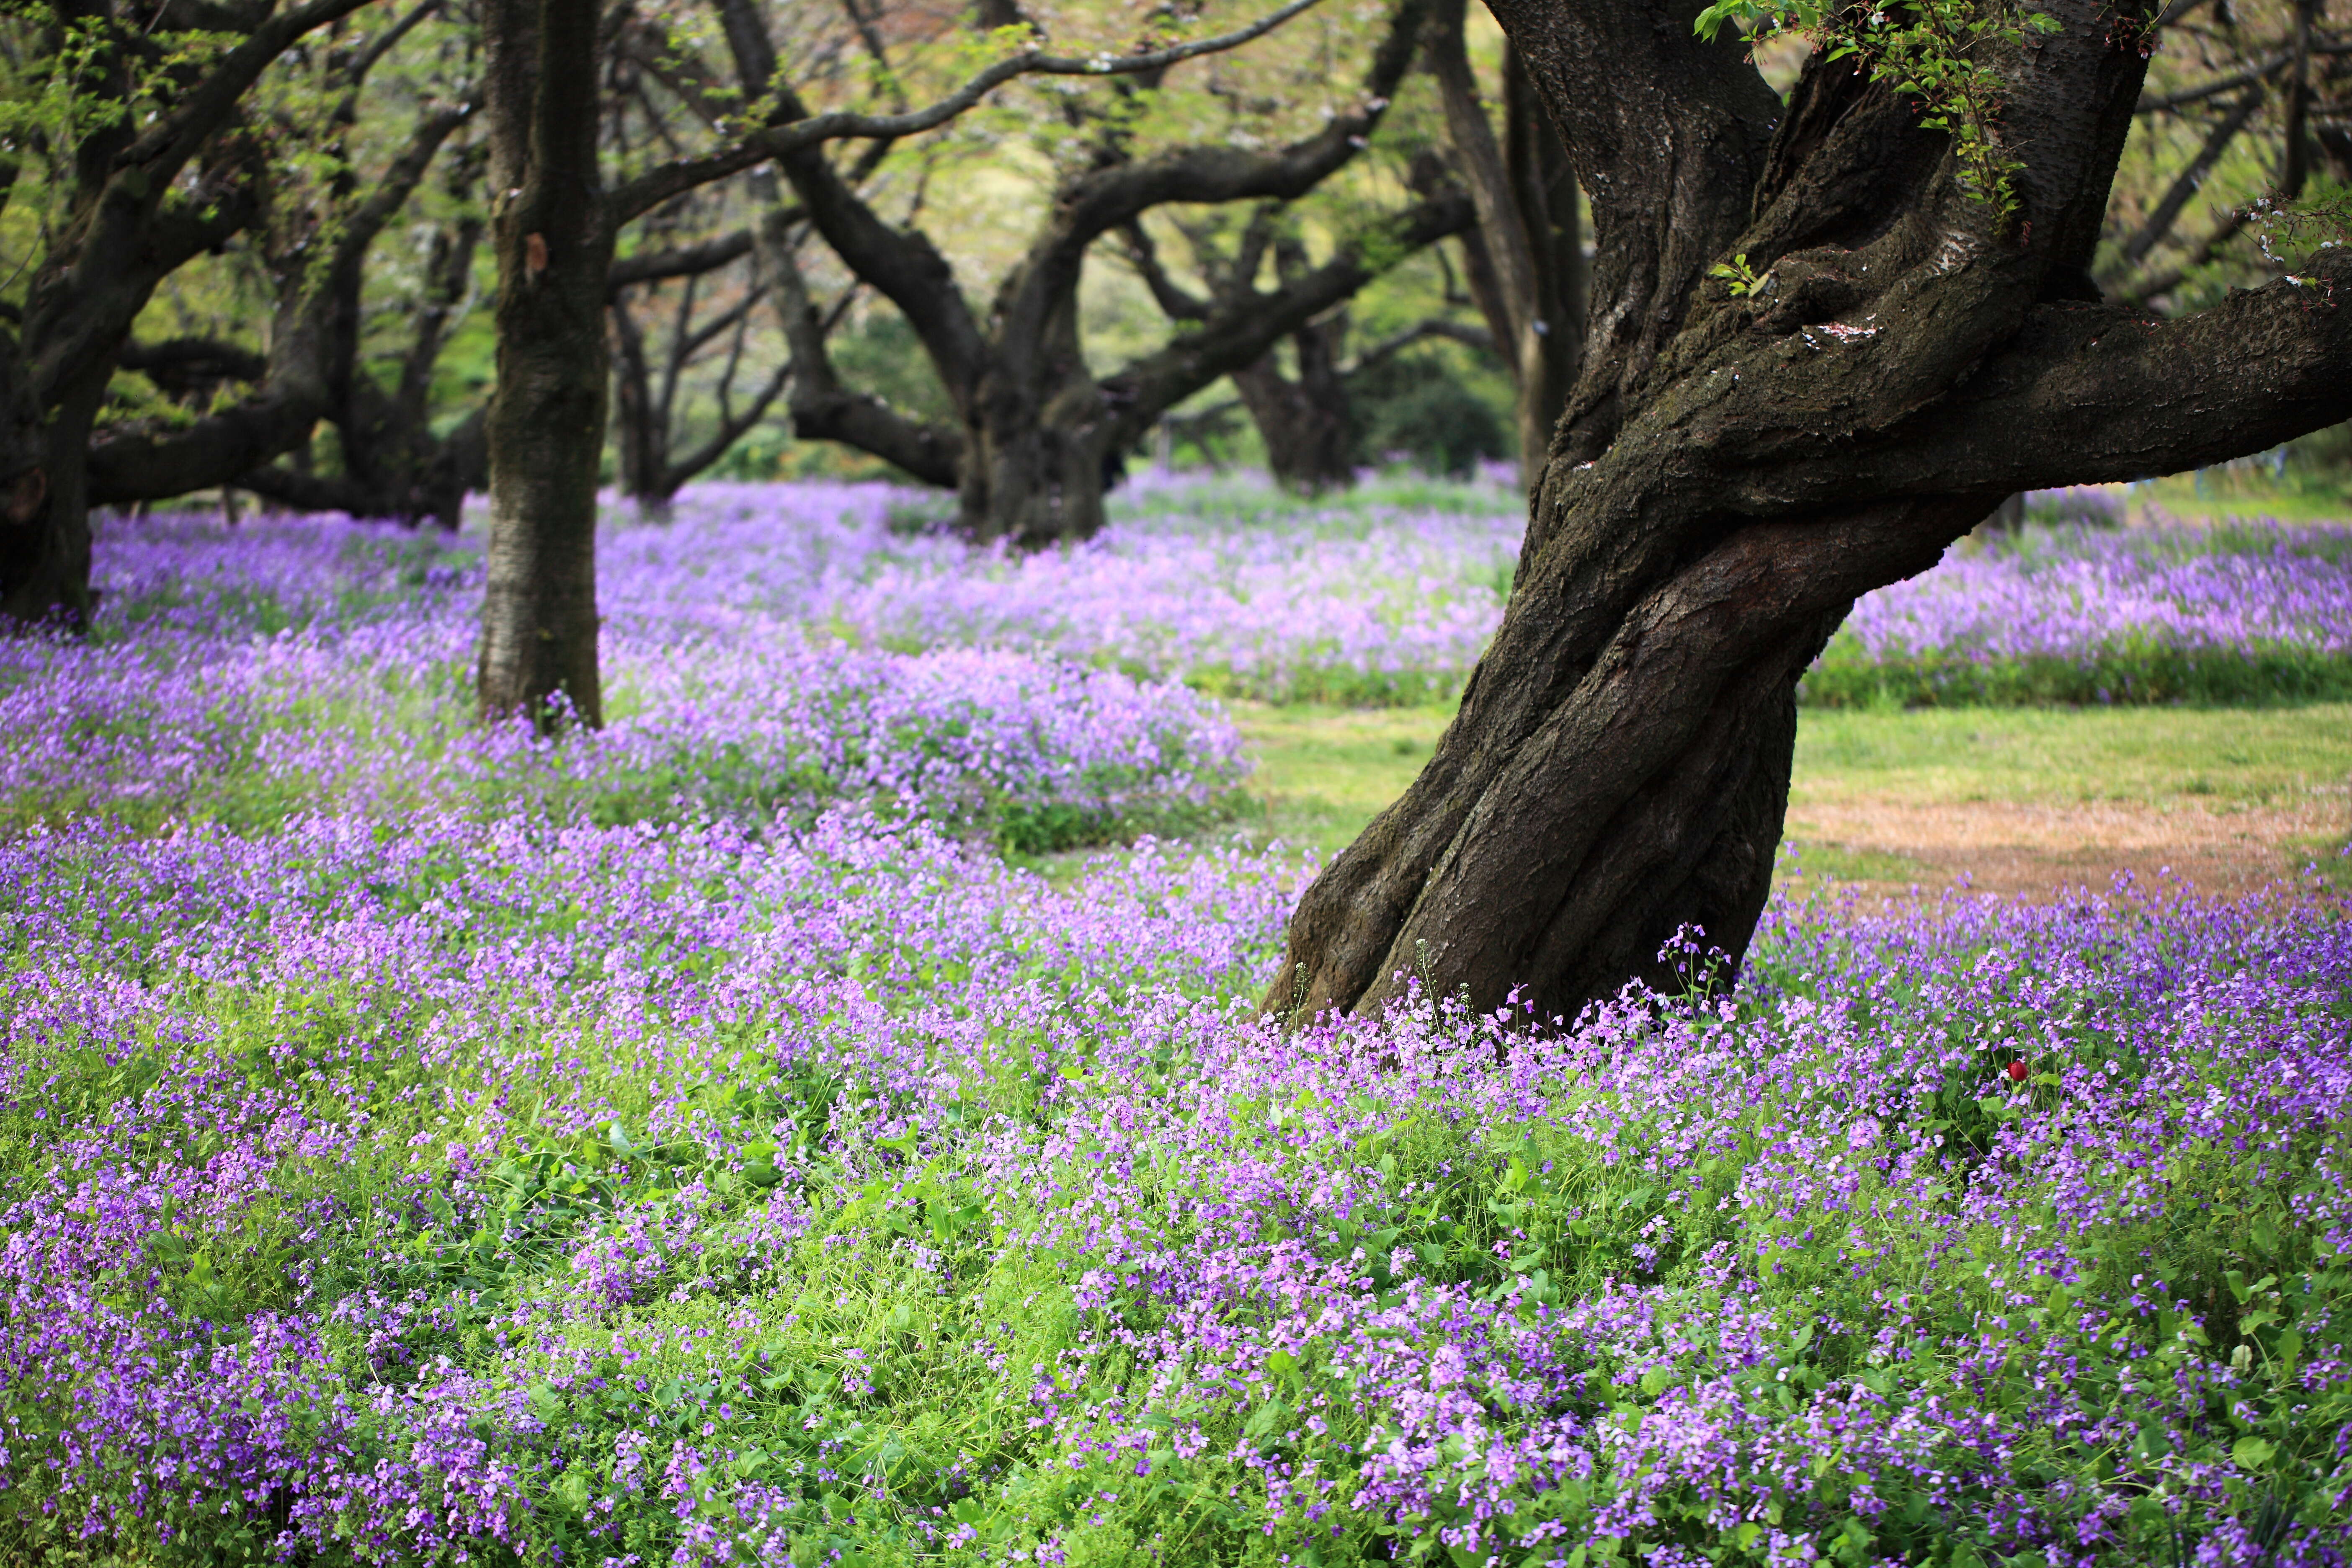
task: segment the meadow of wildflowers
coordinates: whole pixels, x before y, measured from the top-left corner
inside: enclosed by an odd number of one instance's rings
[[[0,850],[0,1560],[187,1563],[1719,1563],[2346,1564],[2352,1504],[2352,923],[2317,891],[2217,904],[2174,887],[2029,905],[1970,899],[1888,912],[1819,901],[1776,905],[1738,984],[1720,986],[1694,942],[1680,994],[1629,994],[1571,1026],[1415,999],[1381,1020],[1278,1028],[1253,1016],[1301,863],[1148,839],[1050,880],[1000,854],[1020,813],[1092,812],[1090,834],[1200,808],[1233,776],[1231,730],[1190,690],[1025,648],[843,645],[848,588],[812,600],[751,543],[672,557],[693,521],[606,552],[616,723],[550,752],[462,726],[465,561],[373,530],[108,532],[109,617],[91,647],[6,649],[10,812]],[[893,535],[876,508],[873,552],[901,561],[949,547]],[[68,716],[71,744],[19,727],[17,714]],[[785,528],[777,558],[831,534]]]
[[[1895,704],[2262,702],[2352,697],[2352,525],[2242,523],[2209,527],[2173,522],[2123,528],[2073,521],[1965,542],[1927,574],[1865,595],[1804,682],[1803,699],[1826,705]]]
[[[472,722],[471,652],[480,580],[474,552],[380,524],[252,521],[232,531],[210,518],[168,517],[108,527],[100,537],[101,615],[90,642],[17,638],[0,648],[0,824],[94,812],[150,823],[190,817],[263,827],[293,812],[537,814],[605,823],[709,814],[806,818],[845,798],[1037,851],[1213,815],[1239,775],[1238,738],[1222,716],[1188,689],[1014,650],[951,646],[918,651],[852,645],[799,618],[713,596],[695,614],[675,613],[704,570],[725,563],[730,542],[705,533],[693,559],[667,569],[628,533],[613,552],[604,653],[607,729],[553,747],[520,725],[486,731]]]

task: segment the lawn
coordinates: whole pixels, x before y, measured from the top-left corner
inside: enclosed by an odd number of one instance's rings
[[[1791,870],[1879,885],[1942,884],[1971,869],[1969,840],[1943,843],[1928,860],[1874,845],[1927,836],[1978,819],[2036,808],[2096,806],[2063,818],[2058,844],[2028,842],[2011,881],[2050,892],[2063,884],[2105,886],[2116,869],[2165,864],[2221,878],[2231,888],[2294,878],[2312,862],[2340,879],[2337,853],[2352,837],[2352,705],[2319,704],[2248,709],[2185,708],[1848,710],[1808,708],[1801,715],[1791,804]],[[1236,703],[1234,717],[1255,763],[1242,828],[1252,837],[1335,852],[1412,781],[1451,715],[1444,706],[1364,710]]]
[[[0,1560],[68,1563],[1521,1564],[2344,1563],[2352,1510],[2352,921],[2320,885],[2219,898],[2153,879],[2106,891],[1885,901],[1810,874],[1781,882],[1736,984],[1690,948],[1683,984],[1554,1022],[1418,998],[1379,1017],[1272,1024],[1255,1011],[1301,879],[1412,776],[1497,605],[1509,535],[1491,493],[1426,486],[1310,510],[1230,484],[1144,497],[1098,548],[1019,563],[892,526],[903,497],[839,486],[699,493],[668,530],[616,523],[603,540],[613,725],[556,744],[470,722],[463,672],[478,573],[469,550],[361,526],[155,521],[100,535],[107,611],[92,639],[0,648]],[[2342,839],[2345,708],[1804,709],[1793,814],[2311,814]],[[1932,864],[1854,837],[1807,850],[1874,876]]]

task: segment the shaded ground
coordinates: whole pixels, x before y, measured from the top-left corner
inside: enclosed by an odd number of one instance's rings
[[[2352,881],[2352,865],[2336,855],[2352,833],[2352,705],[2252,710],[1979,710],[1876,712],[1806,711],[1801,724],[1786,873],[1832,876],[1874,890],[1936,889],[1963,879],[1979,889],[2042,896],[2065,887],[2104,887],[2123,869],[2147,880],[2169,870],[2212,892],[2238,892],[2295,876],[2314,861],[2338,885]],[[1443,708],[1364,710],[1236,705],[1236,716],[1259,763],[1249,835],[1339,849],[1415,775],[1449,715]]]

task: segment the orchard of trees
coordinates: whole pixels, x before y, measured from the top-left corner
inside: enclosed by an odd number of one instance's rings
[[[858,460],[951,494],[962,531],[1032,550],[1090,536],[1124,464],[1156,443],[1247,416],[1276,477],[1305,492],[1348,485],[1397,377],[1494,403],[1530,489],[1530,526],[1504,626],[1426,772],[1306,898],[1269,1008],[1376,1007],[1402,972],[1491,1007],[1514,983],[1555,1012],[1612,989],[1689,922],[1737,954],[1762,904],[1789,787],[1794,682],[1860,593],[1916,572],[2013,491],[2161,473],[2258,451],[2352,415],[2352,261],[2340,243],[2352,165],[2352,28],[2317,0],[1915,0],[1907,5],[1422,0],[929,5],[879,0],[6,0],[0,4],[0,621],[68,636],[90,616],[90,514],[203,492],[454,528],[469,489],[490,498],[478,693],[485,715],[597,724],[596,493],[609,479],[654,517],[697,474]]]

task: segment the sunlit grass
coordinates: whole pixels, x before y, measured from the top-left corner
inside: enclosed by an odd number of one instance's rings
[[[2148,807],[2266,805],[2345,793],[2352,779],[2352,704],[2243,710],[2165,708],[1919,710],[1889,711],[1804,710],[1801,715],[1791,805],[1850,804],[1867,800],[1921,805],[1990,802],[2046,805],[2097,801]],[[1329,852],[1344,847],[1417,776],[1453,712],[1446,706],[1361,710],[1235,703],[1231,709],[1255,763],[1244,825],[1254,836]],[[1906,879],[1916,869],[1897,858],[1822,849],[1810,863],[1848,879]]]

